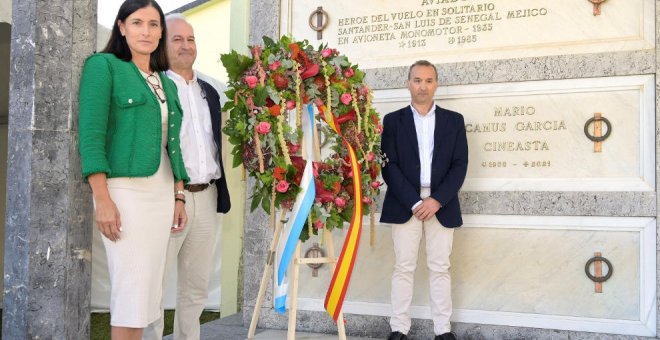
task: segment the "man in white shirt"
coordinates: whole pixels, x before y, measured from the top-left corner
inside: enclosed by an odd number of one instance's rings
[[[173,337],[178,340],[200,340],[200,327],[199,320],[208,296],[208,285],[218,224],[217,213],[226,213],[231,207],[221,158],[222,150],[220,125],[221,121],[221,106],[219,94],[211,85],[197,77],[197,72],[192,69],[197,54],[193,28],[182,15],[175,14],[166,17],[167,33],[167,46],[170,69],[166,73],[177,85],[179,98],[183,111],[183,118],[180,136],[181,149],[185,165],[190,181],[185,187],[186,211],[189,217],[188,223],[182,232],[171,234],[168,250],[166,267],[171,271],[172,266],[177,265],[177,295]],[[161,339],[163,334],[164,314],[160,319],[153,323],[145,330],[143,339]]]
[[[405,340],[412,324],[409,312],[413,294],[415,272],[420,243],[423,235],[426,241],[427,266],[429,270],[429,282],[431,314],[434,325],[435,340],[457,340],[451,331],[450,318],[452,312],[450,268],[450,256],[452,248],[454,228],[462,225],[458,193],[466,175],[468,159],[467,138],[462,115],[436,106],[433,97],[438,86],[437,71],[434,65],[427,61],[419,60],[410,67],[407,84],[411,95],[411,105],[386,115],[383,121],[382,150],[385,154],[387,161],[382,170],[383,177],[388,187],[382,209],[381,222],[392,224],[392,231],[395,260],[391,291],[392,314],[390,324],[392,331],[388,340]]]

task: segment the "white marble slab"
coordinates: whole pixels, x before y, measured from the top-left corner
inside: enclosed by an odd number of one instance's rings
[[[469,168],[463,191],[653,191],[655,187],[655,84],[653,76],[625,76],[617,77],[451,86],[438,88],[436,99],[438,105],[462,113],[465,119],[469,148]],[[410,100],[408,89],[375,90],[374,104],[382,116],[409,104]],[[612,133],[602,144],[602,152],[594,153],[594,144],[584,133],[584,124],[598,112],[612,124]],[[592,134],[593,124],[588,128]],[[603,134],[608,129],[603,125]]]
[[[655,220],[651,218],[506,216],[466,215],[464,228],[456,230],[452,258],[452,270],[454,313],[452,321],[461,322],[652,336],[656,335],[655,244]],[[389,225],[377,225],[376,246],[370,248],[368,227],[364,229],[351,283],[345,302],[345,313],[388,316],[390,312],[390,283],[393,261],[391,234]],[[311,269],[302,267],[299,291],[299,308],[303,310],[323,310],[323,303],[331,274],[328,265],[319,270],[319,277],[312,278]],[[411,315],[416,318],[430,319],[427,273],[422,250],[418,264]],[[594,283],[585,276],[584,266],[597,250],[613,263],[613,276],[603,284],[603,293],[594,293]],[[343,240],[342,231],[336,231],[335,236],[336,249]],[[312,244],[304,243],[303,251]]]
[[[544,1],[526,0],[502,0],[486,2],[479,0],[425,0],[403,1],[370,0],[364,1],[340,0],[329,1],[314,0],[283,0],[280,18],[280,30],[300,40],[305,39],[337,48],[365,68],[375,68],[408,65],[417,59],[427,59],[436,63],[456,62],[554,55],[649,49],[654,49],[654,0],[608,1],[601,6],[601,15],[593,15],[593,5],[587,1],[563,0]],[[309,17],[320,5],[328,13],[327,24],[321,40],[317,40],[317,33],[309,27],[317,24],[317,17]]]

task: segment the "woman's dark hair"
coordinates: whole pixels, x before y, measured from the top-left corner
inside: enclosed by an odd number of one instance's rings
[[[151,71],[165,71],[169,69],[169,62],[167,57],[166,48],[167,33],[164,14],[161,8],[155,0],[125,0],[121,6],[114,22],[111,35],[106,46],[102,51],[104,53],[111,53],[120,59],[131,62],[132,54],[124,36],[122,36],[118,25],[118,21],[125,22],[128,16],[140,9],[150,6],[154,7],[159,12],[160,20],[160,24],[162,28],[162,34],[155,51],[151,53],[150,60],[150,65]]]

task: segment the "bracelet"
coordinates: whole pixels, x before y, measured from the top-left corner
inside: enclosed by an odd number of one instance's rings
[[[183,204],[186,204],[186,200],[182,198],[176,197],[175,198],[175,202],[178,201],[183,202]]]
[[[184,195],[185,197],[185,191],[183,190],[178,190],[176,191],[175,191],[174,195]]]

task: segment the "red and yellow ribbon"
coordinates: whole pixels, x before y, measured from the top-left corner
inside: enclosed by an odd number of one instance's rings
[[[354,209],[347,235],[341,252],[329,287],[327,291],[324,306],[329,315],[337,322],[350,281],[359,244],[361,233],[363,209],[362,204],[361,179],[360,168],[354,149],[342,135],[343,141],[347,148],[350,157],[351,169],[353,176],[354,200]],[[324,110],[324,119],[333,130],[341,135],[341,132],[336,125],[334,118],[330,110]]]

